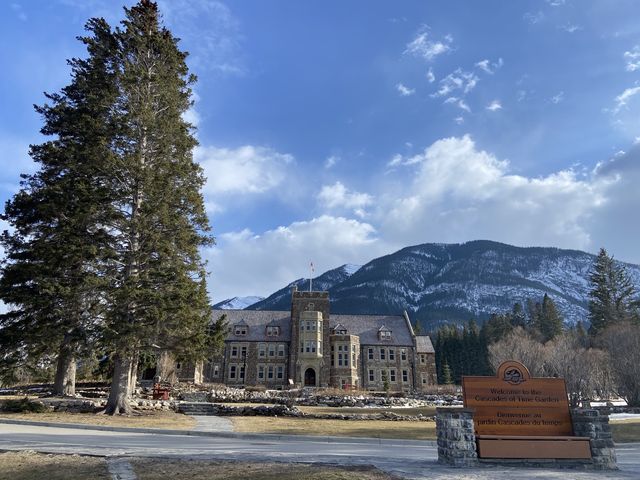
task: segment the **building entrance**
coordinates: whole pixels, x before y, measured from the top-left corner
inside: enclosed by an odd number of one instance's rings
[[[310,386],[315,387],[316,385],[316,373],[314,369],[313,368],[309,368],[305,370],[304,379],[304,386]]]

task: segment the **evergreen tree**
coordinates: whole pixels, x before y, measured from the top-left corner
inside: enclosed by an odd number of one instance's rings
[[[183,115],[191,105],[191,85],[196,78],[189,74],[185,61],[186,54],[178,49],[176,38],[160,24],[157,4],[148,0],[143,0],[129,9],[125,9],[125,19],[114,34],[118,49],[118,99],[115,107],[121,129],[114,145],[119,160],[105,165],[105,180],[111,182],[113,222],[111,232],[115,258],[111,265],[109,299],[110,310],[107,320],[107,338],[114,347],[114,371],[106,411],[111,414],[129,412],[128,398],[138,353],[149,346],[172,349],[181,358],[202,355],[206,347],[206,330],[210,317],[203,264],[198,248],[212,241],[207,233],[209,227],[200,190],[205,180],[198,164],[193,161],[192,152],[196,142]]]
[[[552,339],[562,333],[563,325],[563,320],[558,311],[552,299],[545,293],[543,299],[539,323],[539,330],[542,336],[542,341],[546,342]]]
[[[445,363],[443,366],[442,380],[441,383],[447,385],[451,385],[454,383],[453,380],[453,375],[448,363]]]
[[[58,93],[46,95],[50,103],[36,108],[45,121],[41,134],[54,138],[39,145],[31,145],[30,154],[39,167],[36,173],[22,176],[21,189],[6,205],[3,218],[13,229],[2,234],[1,242],[6,252],[0,283],[0,297],[11,309],[0,317],[0,351],[5,373],[12,366],[37,362],[36,367],[57,358],[54,392],[61,395],[73,395],[75,391],[76,356],[91,345],[103,302],[100,259],[108,256],[105,209],[106,191],[97,179],[98,161],[110,156],[108,148],[112,135],[110,108],[114,101],[113,64],[114,43],[105,21],[93,19],[85,26],[90,35],[79,39],[86,45],[89,55],[88,60],[74,59],[69,62],[72,68],[72,82]]]
[[[589,306],[589,318],[591,325],[589,332],[593,337],[608,326],[634,319],[634,301],[635,289],[623,265],[616,263],[612,257],[608,255],[605,249],[601,248],[594,264],[590,277],[591,286]]]
[[[523,308],[520,303],[515,303],[512,310],[511,315],[511,322],[514,327],[518,327],[526,328],[527,321],[525,313]]]

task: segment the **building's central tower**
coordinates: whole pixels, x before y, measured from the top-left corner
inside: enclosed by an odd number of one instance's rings
[[[291,339],[289,371],[295,384],[299,386],[320,387],[327,387],[329,383],[330,368],[329,325],[329,292],[301,292],[294,288],[292,295],[291,318]]]

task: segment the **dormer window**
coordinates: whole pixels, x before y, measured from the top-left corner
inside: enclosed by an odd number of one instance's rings
[[[346,335],[347,333],[347,329],[342,324],[338,324],[334,327],[333,332],[333,334],[340,335]]]
[[[239,336],[246,336],[248,331],[248,326],[246,325],[235,325],[234,328],[234,335]]]
[[[278,326],[267,326],[267,328],[266,335],[272,337],[279,336],[280,332],[280,327]]]
[[[379,340],[383,340],[383,341],[387,340],[391,340],[392,333],[393,332],[383,325],[378,331],[378,334]]]

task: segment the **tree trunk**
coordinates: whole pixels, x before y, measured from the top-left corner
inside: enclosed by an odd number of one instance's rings
[[[54,395],[59,396],[75,396],[76,364],[74,352],[69,340],[65,338],[60,348],[57,363],[54,384]]]
[[[137,377],[139,361],[139,355],[135,352],[132,362],[130,370],[129,381],[129,394],[134,395],[136,390],[137,382]]]
[[[129,414],[131,410],[129,403],[130,392],[129,390],[132,361],[128,355],[117,353],[114,359],[114,370],[109,395],[104,413],[111,415],[122,414]]]

